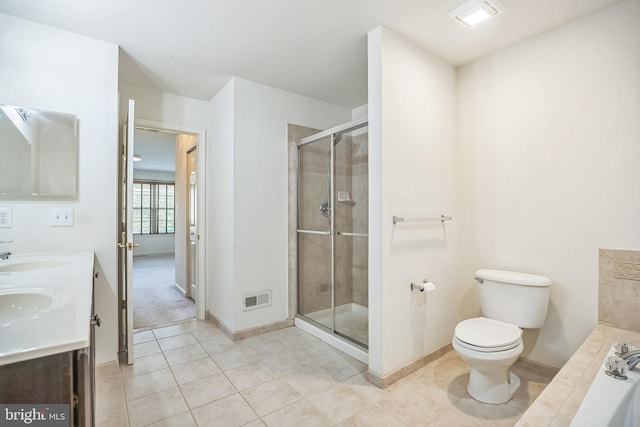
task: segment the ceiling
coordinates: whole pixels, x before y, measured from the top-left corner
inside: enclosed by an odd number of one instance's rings
[[[505,12],[469,30],[448,16],[448,12],[461,4],[464,0],[186,0],[180,1],[156,0],[1,0],[0,12],[118,44],[122,49],[120,57],[120,82],[209,101],[232,75],[351,108],[367,103],[366,34],[381,24],[406,37],[453,65],[458,66],[616,3],[621,0],[502,0]]]
[[[134,129],[134,137],[135,145],[134,150],[136,155],[140,156],[142,160],[133,163],[134,169],[139,170],[144,170],[170,172],[175,172],[176,152],[176,134],[174,133],[143,129]]]

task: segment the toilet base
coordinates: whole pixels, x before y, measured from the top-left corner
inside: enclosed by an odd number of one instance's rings
[[[469,381],[467,388],[468,393],[475,399],[484,403],[497,404],[507,403],[520,385],[520,380],[517,376],[506,369],[484,370],[480,371],[471,367]]]

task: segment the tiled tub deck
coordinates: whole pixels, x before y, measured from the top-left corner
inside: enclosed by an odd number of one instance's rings
[[[640,346],[640,333],[599,324],[533,403],[516,424],[517,427],[561,427],[568,426],[577,411],[593,380],[600,371],[603,362],[612,344],[621,340],[626,340]]]

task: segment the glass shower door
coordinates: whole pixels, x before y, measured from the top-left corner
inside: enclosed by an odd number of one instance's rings
[[[334,329],[336,333],[366,346],[368,345],[368,130],[365,126],[352,131],[340,134],[335,138],[336,144],[334,150],[334,189],[333,193],[334,219],[334,245],[335,249],[334,266]]]
[[[300,146],[298,150],[298,223],[297,231],[298,247],[298,313],[328,328],[333,330],[333,246],[330,220],[331,216],[330,196],[331,192],[331,136]]]
[[[303,139],[298,145],[298,313],[305,318],[325,327],[332,333],[364,347],[368,346],[368,130],[366,122],[356,121]]]

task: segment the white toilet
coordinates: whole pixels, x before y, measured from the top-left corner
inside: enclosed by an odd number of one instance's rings
[[[462,321],[456,326],[452,344],[455,350],[470,367],[470,375],[467,390],[472,397],[481,402],[499,404],[509,401],[520,384],[519,378],[508,370],[523,351],[522,334],[521,328],[540,328],[545,321],[548,305],[550,280],[543,276],[506,271],[481,269],[476,271],[480,300],[480,305],[483,316]]]

